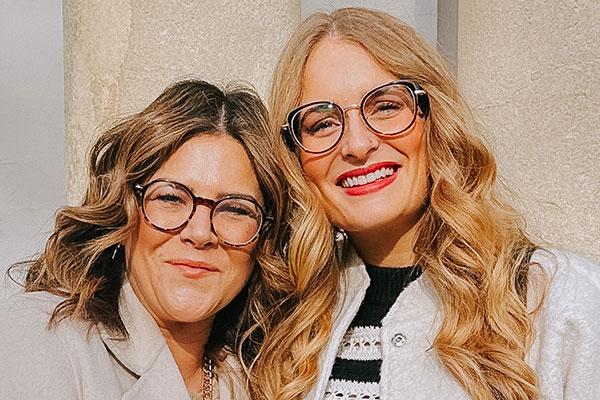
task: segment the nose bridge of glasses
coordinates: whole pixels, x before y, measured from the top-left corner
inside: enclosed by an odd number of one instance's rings
[[[369,132],[371,129],[367,121],[366,121],[364,113],[362,109],[363,106],[361,102],[360,104],[352,104],[345,107],[339,107],[342,111],[343,116],[344,120],[344,131],[346,131],[351,124],[350,124],[347,116],[347,112],[354,109],[358,111],[359,115],[358,121],[359,119],[363,125],[369,129]]]
[[[358,109],[360,112],[361,104],[352,104],[345,107],[341,107],[343,114],[346,115],[347,111],[354,109]]]
[[[362,103],[360,104],[353,104],[343,107],[339,107],[342,111],[342,117],[344,120],[344,130],[347,130],[349,125],[348,119],[347,112],[354,109],[358,111],[360,116],[360,120],[368,127],[368,125],[364,119],[364,115],[362,111]]]
[[[199,206],[204,206],[208,208],[212,213],[212,211],[215,207],[217,203],[217,201],[208,198],[198,197],[192,194],[194,203],[194,209],[195,209]]]
[[[216,206],[218,202],[214,200],[206,198],[196,196],[192,194],[193,198],[193,205],[192,209],[188,218],[188,223],[196,216],[198,215],[198,206],[205,206],[208,210],[206,214],[210,223],[211,229],[213,231],[212,224],[212,217],[213,211]]]

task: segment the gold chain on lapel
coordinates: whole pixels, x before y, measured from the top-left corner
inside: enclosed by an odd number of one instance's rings
[[[204,354],[203,361],[203,381],[202,400],[212,400],[213,388],[213,369],[212,360]]]

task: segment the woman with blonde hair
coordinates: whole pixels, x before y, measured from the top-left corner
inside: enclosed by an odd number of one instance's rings
[[[276,309],[265,308],[262,330],[265,341],[252,366],[254,399],[538,399],[593,399],[600,393],[600,268],[585,257],[566,252],[540,248],[527,237],[523,218],[502,197],[496,181],[496,162],[480,138],[479,130],[444,60],[400,20],[384,13],[358,7],[311,15],[298,27],[279,58],[271,88],[270,105],[274,126],[283,128],[275,139],[295,204],[287,253],[290,270],[265,272],[288,296]]]
[[[25,291],[0,303],[0,391],[2,399],[247,399],[246,379],[234,354],[249,298],[262,291],[261,268],[281,261],[272,250],[282,234],[282,214],[285,210],[285,185],[268,139],[268,116],[262,101],[252,90],[241,88],[220,89],[204,81],[188,80],[171,85],[143,111],[125,118],[100,135],[90,152],[88,189],[81,205],[65,207],[58,212],[55,227],[43,253],[33,261],[20,266],[26,268]]]

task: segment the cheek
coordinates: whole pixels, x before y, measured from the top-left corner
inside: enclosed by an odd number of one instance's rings
[[[406,141],[403,146],[409,161],[409,178],[411,181],[411,187],[410,191],[414,194],[414,202],[423,203],[428,195],[429,185],[428,159],[425,136],[422,130],[419,135],[415,135],[411,137],[406,137]]]
[[[422,123],[418,123],[415,127],[414,131],[407,135],[396,139],[392,139],[389,143],[395,150],[407,158],[409,167],[414,177],[421,179],[422,177],[427,175],[427,158],[426,139]]]
[[[305,154],[303,153],[300,158],[303,171],[307,177],[309,179],[318,186],[321,186],[324,181],[326,180],[327,174],[333,161],[333,155],[319,155]]]
[[[153,256],[155,251],[163,244],[169,240],[172,236],[158,231],[150,226],[142,217],[139,221],[139,223],[126,245],[127,262],[126,266],[129,273],[139,274],[139,271],[150,268],[150,264],[146,258]]]
[[[425,156],[425,146],[426,140],[425,127],[423,121],[418,118],[413,127],[406,133],[397,138],[391,138],[389,144],[398,151],[406,155],[409,159],[418,156]]]
[[[256,248],[256,243],[253,243],[245,248],[244,251],[240,251],[236,256],[231,258],[234,274],[243,286],[246,282],[254,269],[258,252]]]

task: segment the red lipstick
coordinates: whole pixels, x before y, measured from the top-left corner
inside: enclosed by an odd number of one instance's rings
[[[391,162],[382,162],[371,165],[367,167],[357,168],[340,175],[336,180],[336,184],[342,188],[347,195],[354,196],[364,195],[378,191],[391,184],[397,178],[398,172],[401,166],[397,163]],[[371,177],[367,177],[370,173]]]

